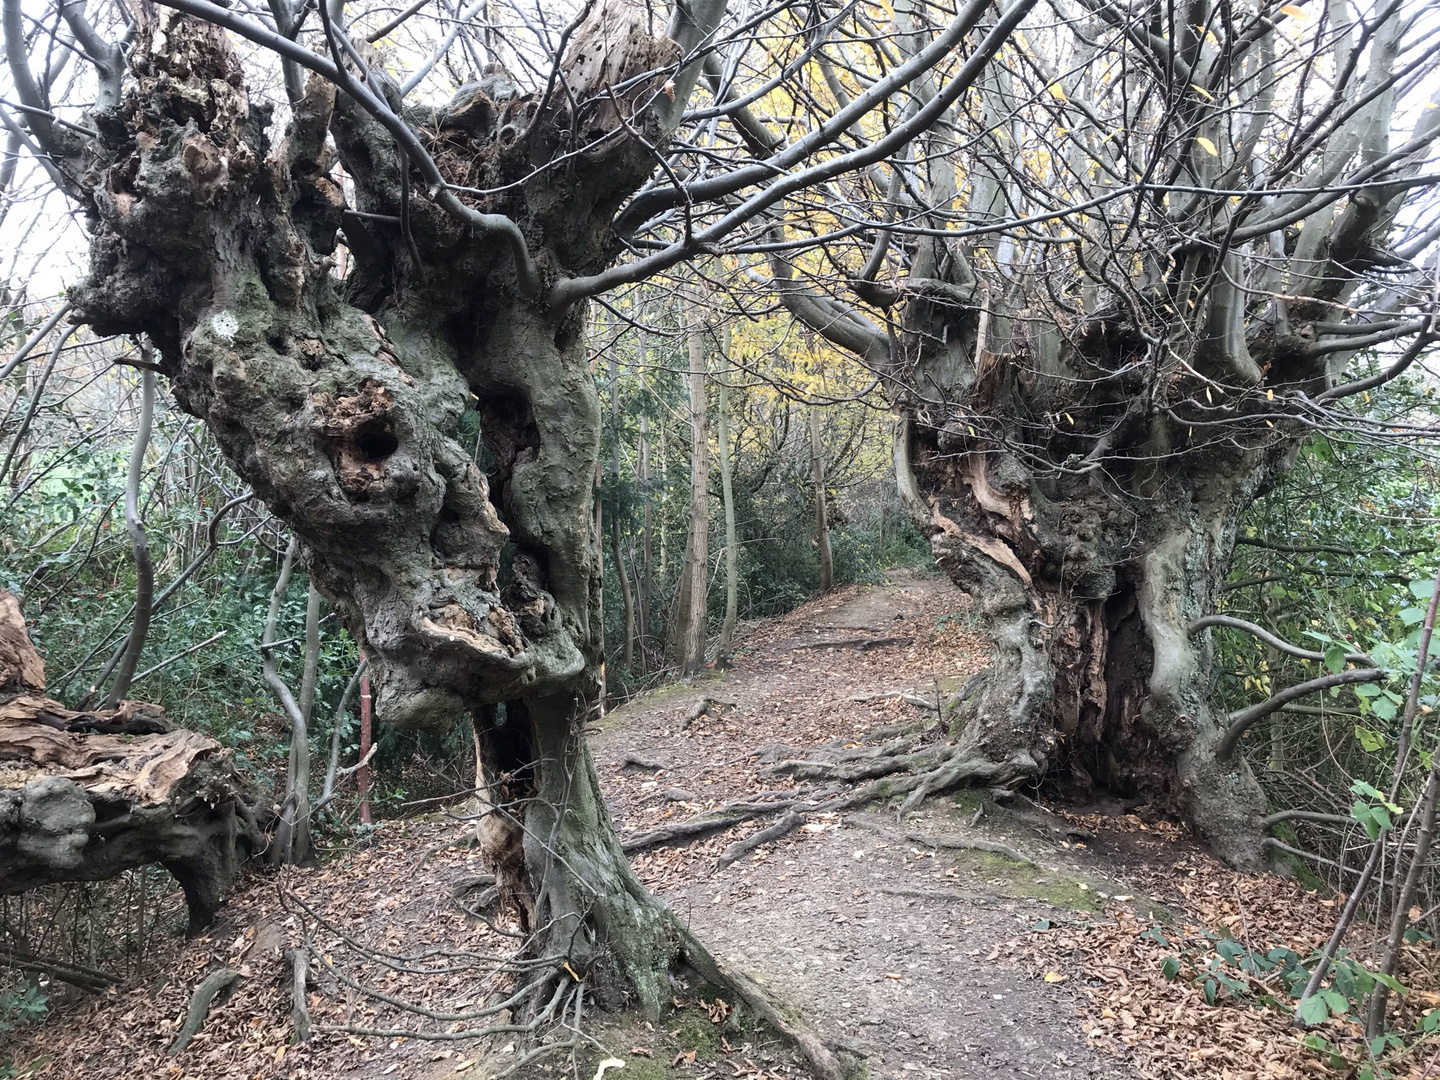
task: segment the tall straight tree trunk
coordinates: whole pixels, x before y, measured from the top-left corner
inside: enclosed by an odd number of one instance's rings
[[[304,656],[301,688],[299,700],[300,709],[308,724],[313,717],[320,658],[320,624],[322,597],[313,582],[309,582],[304,630]]]
[[[654,578],[652,535],[654,513],[651,486],[650,453],[650,429],[648,413],[642,412],[640,419],[639,438],[639,463],[643,510],[641,548],[641,571],[639,585],[639,633],[642,641],[648,641],[651,635],[650,624],[653,600]]]
[[[809,410],[809,424],[812,471],[815,506],[815,542],[819,559],[819,589],[822,594],[828,593],[833,585],[833,562],[829,537],[825,473],[824,468],[820,410],[819,405],[810,405]]]
[[[703,334],[703,314],[697,301],[686,303],[687,342],[689,362],[688,381],[691,436],[691,484],[688,535],[677,600],[676,622],[672,635],[674,659],[683,674],[692,674],[704,669],[706,634],[709,508],[708,503],[708,477],[709,469],[705,346]]]
[[[272,592],[261,642],[262,670],[265,681],[281,704],[291,727],[285,791],[282,798],[278,824],[272,842],[270,857],[272,864],[302,864],[309,861],[311,854],[309,793],[310,757],[308,716],[278,672],[273,654],[280,610],[300,547],[300,541],[297,535],[290,541]],[[308,644],[311,636],[310,611],[315,610],[314,637],[318,653],[318,600],[307,604],[306,636],[308,665]],[[311,596],[315,596],[312,583]]]
[[[612,430],[611,480],[614,500],[610,517],[610,538],[614,569],[620,585],[624,620],[621,668],[628,673],[633,665],[636,623],[634,598],[630,579],[622,553],[622,542],[619,506],[620,470],[620,391],[618,358],[612,349],[609,360],[610,390],[610,411]]]
[[[717,663],[724,667],[729,665],[734,631],[738,614],[738,551],[735,508],[733,490],[729,430],[729,380],[732,369],[729,364],[730,328],[726,325],[721,352],[725,367],[718,382],[717,423],[718,453],[725,525],[726,605],[717,651]]]

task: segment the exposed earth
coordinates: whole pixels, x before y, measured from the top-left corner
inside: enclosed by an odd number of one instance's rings
[[[778,809],[692,841],[650,847],[633,857],[636,870],[714,952],[748,973],[811,1025],[857,1076],[909,1078],[1308,1076],[1314,1063],[1278,1014],[1219,998],[1211,1006],[1194,976],[1220,933],[1308,948],[1327,931],[1333,901],[1290,881],[1225,872],[1172,824],[1120,803],[1060,809],[1029,791],[999,801],[972,790],[932,797],[901,823],[892,804],[802,815],[787,834],[720,868],[726,847],[784,819]],[[494,1075],[521,1062],[515,1037],[466,1038],[483,1023],[464,1018],[510,985],[494,961],[511,942],[504,918],[466,883],[482,872],[462,800],[443,812],[382,824],[335,851],[320,868],[249,874],[209,936],[187,942],[173,935],[180,904],[174,892],[148,918],[166,931],[144,948],[129,985],[91,998],[56,992],[48,1019],[16,1031],[8,1056],[22,1077],[465,1077]],[[983,665],[986,647],[962,596],[943,580],[902,572],[882,586],[845,587],[784,617],[746,627],[730,669],[639,697],[598,722],[591,745],[617,827],[628,840],[734,802],[824,801],[842,786],[796,780],[786,762],[817,747],[839,758],[945,739],[933,706]],[[523,1064],[514,1075],[592,1078],[601,1059],[615,1058],[607,1080],[805,1077],[806,1069],[791,1049],[709,988],[676,984],[676,1009],[656,1025],[586,1013],[576,1049]],[[209,972],[228,965],[243,977],[182,1053],[167,1055],[195,986]],[[308,998],[315,1039],[292,1046],[290,956],[308,938],[316,949]],[[1181,978],[1161,976],[1166,955],[1186,957]]]

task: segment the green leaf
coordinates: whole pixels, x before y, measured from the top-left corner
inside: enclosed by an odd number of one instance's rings
[[[1051,929],[1052,925],[1050,921],[1045,919],[1039,919],[1031,928],[1033,931],[1047,931]]]
[[[1365,827],[1372,840],[1378,836],[1379,828],[1375,821],[1371,805],[1358,801],[1352,803],[1351,814],[1352,819]]]
[[[1355,735],[1363,750],[1370,753],[1380,750],[1384,744],[1382,737],[1375,732],[1357,723],[1355,727]]]
[[[1434,584],[1433,580],[1419,580],[1409,582],[1409,588],[1412,594],[1418,599],[1429,600],[1433,593]]]
[[[1180,963],[1178,958],[1172,956],[1164,959],[1161,966],[1161,971],[1165,978],[1174,980],[1180,971]]]
[[[1426,614],[1426,609],[1419,607],[1409,607],[1397,612],[1398,616],[1406,626],[1410,626],[1422,622]]]
[[[1218,986],[1216,980],[1208,978],[1204,981],[1203,991],[1207,1004],[1211,1005],[1215,1005],[1217,996]]]
[[[1333,990],[1321,990],[1316,996],[1322,998],[1332,1014],[1336,1016],[1344,1015],[1350,1004],[1345,996]]]
[[[1383,984],[1393,991],[1399,994],[1404,995],[1408,993],[1408,988],[1399,982],[1394,976],[1380,972],[1372,972],[1374,979]]]
[[[1304,1023],[1313,1025],[1321,1023],[1328,1018],[1328,1010],[1326,1002],[1318,995],[1302,999],[1299,1005],[1300,1018]]]
[[[1331,673],[1338,673],[1344,670],[1347,662],[1345,650],[1339,644],[1331,644],[1324,650],[1324,664]]]

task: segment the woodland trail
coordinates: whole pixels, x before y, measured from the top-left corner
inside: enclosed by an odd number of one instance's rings
[[[1129,1075],[1091,1047],[1078,1022],[1074,989],[1038,978],[1017,944],[1038,921],[1068,920],[1075,904],[1093,908],[1071,874],[1054,874],[976,850],[942,851],[906,840],[905,832],[984,839],[990,830],[966,828],[981,802],[974,794],[935,798],[897,827],[893,811],[817,816],[788,837],[717,872],[715,862],[733,835],[635,857],[636,870],[706,942],[800,1009],[832,1044],[862,1052],[873,1077],[1103,1077]],[[592,746],[622,837],[734,800],[790,795],[788,779],[764,773],[783,747],[856,746],[879,729],[933,719],[934,714],[900,698],[855,699],[895,691],[926,702],[948,694],[984,663],[984,640],[970,629],[962,596],[945,580],[902,574],[883,587],[849,587],[750,632],[729,672],[639,700],[603,720]],[[723,703],[691,721],[698,702],[707,697]],[[732,830],[743,836],[765,822]]]
[[[1204,995],[1202,970],[1222,938],[1312,950],[1332,923],[1334,902],[1289,880],[1228,872],[1168,821],[1117,801],[1089,807],[1048,807],[1025,792],[997,803],[982,792],[935,795],[902,823],[883,801],[845,813],[805,813],[785,835],[717,870],[725,848],[785,820],[778,812],[635,853],[634,868],[717,955],[754,976],[874,1078],[979,1080],[1041,1077],[1290,1080],[1316,1071],[1283,1012]],[[470,885],[481,870],[463,803],[441,812],[377,825],[314,868],[248,873],[208,935],[187,942],[178,890],[140,907],[146,926],[129,984],[94,997],[56,992],[47,1020],[16,1032],[0,1053],[24,1077],[153,1077],[231,1080],[349,1077],[435,1080],[488,1075],[514,1058],[515,1044],[459,1038],[449,1017],[510,991],[484,958],[512,950],[505,924]],[[985,644],[949,582],[905,573],[880,586],[844,587],[785,616],[746,627],[732,669],[645,695],[604,717],[590,734],[604,792],[626,843],[735,802],[821,801],[845,790],[771,771],[776,762],[817,746],[835,755],[945,741],[930,705],[983,664]],[[657,1026],[587,1013],[588,1052],[529,1066],[517,1076],[590,1079],[600,1058],[614,1054],[628,1064],[608,1080],[803,1080],[806,1073],[786,1046],[734,1022],[710,989],[676,984],[677,1008]],[[182,1054],[167,1056],[195,986],[224,967],[241,977]],[[308,1001],[314,1041],[292,1045],[290,951],[309,941],[315,950]],[[135,912],[103,889],[88,903],[124,931]],[[1182,955],[1185,977],[1164,978],[1162,961]]]

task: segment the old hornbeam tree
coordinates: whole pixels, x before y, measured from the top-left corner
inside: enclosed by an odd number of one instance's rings
[[[719,115],[745,107],[736,80],[756,74],[748,100],[783,82],[803,97],[806,61],[829,39],[848,52],[870,39],[883,10],[800,5],[727,13],[723,0],[675,5],[667,24],[639,0],[591,0],[560,12],[492,4],[497,22],[390,19],[391,10],[272,0],[269,15],[199,0],[126,0],[114,8],[60,2],[52,19],[28,20],[19,0],[5,0],[3,25],[14,112],[5,114],[49,176],[84,212],[90,248],[89,276],[69,294],[76,316],[101,334],[146,335],[177,404],[206,423],[234,469],[301,540],[305,567],[369,657],[382,719],[431,730],[474,721],[491,808],[482,834],[502,892],[521,912],[535,953],[658,1010],[670,993],[666,973],[689,937],[631,874],[603,804],[582,732],[601,688],[600,578],[593,509],[600,416],[584,338],[586,299],[756,232],[785,197],[882,160],[964,97],[1036,0],[1021,0],[996,16],[986,0],[943,11],[916,53],[865,75],[863,89],[819,125],[753,156],[716,128]],[[30,68],[53,44],[90,62],[68,99],[53,87],[55,68]],[[494,468],[483,475],[459,433],[463,414],[476,409]],[[913,85],[924,78],[930,105],[906,111]],[[699,144],[713,148],[697,165],[682,160]]]
[[[1290,465],[1303,439],[1318,431],[1383,432],[1387,419],[1366,414],[1369,391],[1407,371],[1438,336],[1433,144],[1440,133],[1440,98],[1426,102],[1436,71],[1434,5],[1391,1],[1290,5],[1112,3],[1056,4],[1061,21],[1022,34],[983,75],[978,92],[818,214],[795,213],[765,246],[772,286],[798,318],[884,375],[900,417],[895,463],[901,491],[944,570],[975,599],[994,637],[993,661],[955,703],[964,738],[922,787],[973,779],[999,784],[1054,773],[1181,810],[1230,863],[1252,868],[1261,862],[1265,800],[1235,743],[1253,716],[1228,717],[1212,704],[1212,651],[1202,619],[1214,612],[1243,510]],[[898,53],[923,47],[923,18],[897,4]],[[736,126],[758,153],[772,136],[754,115]],[[796,254],[806,233],[828,248],[826,263]],[[1331,677],[1326,685],[1378,677],[1363,665]],[[840,100],[852,82],[834,65],[824,75]],[[841,224],[869,222],[865,235]]]

